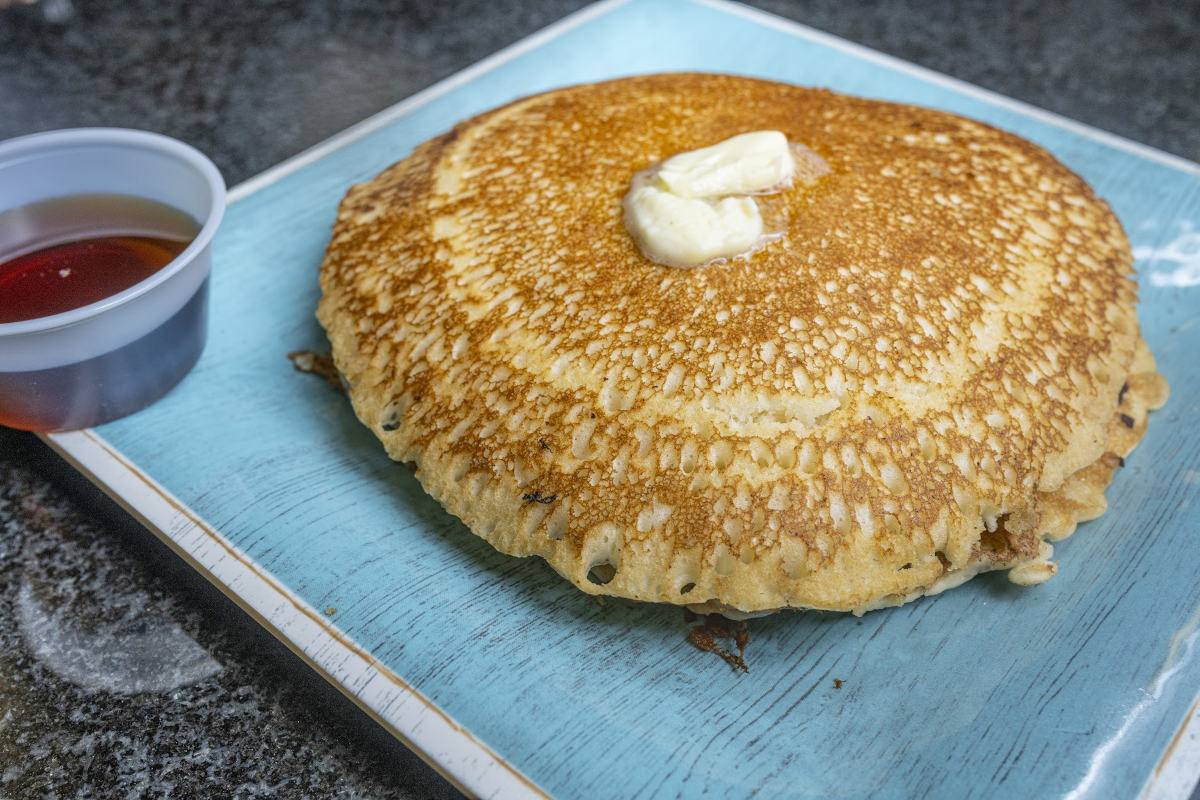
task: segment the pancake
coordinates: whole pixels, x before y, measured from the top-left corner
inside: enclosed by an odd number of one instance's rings
[[[573,87],[529,97],[465,121],[344,196],[321,270],[319,314],[356,412],[395,460],[413,463],[424,490],[499,550],[517,556],[538,555],[583,591],[738,615],[792,608],[861,612],[941,591],[986,570],[1007,569],[1014,583],[1035,584],[1055,573],[1051,543],[1105,510],[1104,488],[1145,429],[1148,410],[1165,403],[1168,389],[1139,333],[1130,248],[1118,220],[1085,182],[1031,142],[978,122],[938,111],[734,76],[669,73]],[[829,166],[757,200],[781,233],[755,252],[690,269],[662,266],[645,258],[623,223],[622,201],[636,174],[664,159],[756,130],[780,131]]]

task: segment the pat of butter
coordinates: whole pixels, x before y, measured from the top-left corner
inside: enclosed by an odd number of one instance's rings
[[[756,245],[763,232],[763,222],[756,204],[751,197],[726,197],[719,200],[679,196],[649,183],[636,185],[626,197],[626,225],[646,257],[653,261],[669,266],[686,267],[696,266],[715,259],[729,257],[749,251]]]
[[[635,176],[632,186],[624,200],[625,225],[646,257],[655,262],[675,267],[692,267],[750,252],[764,240],[764,224],[756,202],[750,195],[781,187],[790,179],[797,166],[785,136],[778,131],[761,131],[739,135],[711,146],[673,156],[654,169]]]
[[[673,156],[661,164],[657,178],[668,192],[684,197],[712,197],[753,194],[767,190],[789,179],[795,170],[795,162],[786,137],[780,131],[759,131],[738,135],[711,146]]]

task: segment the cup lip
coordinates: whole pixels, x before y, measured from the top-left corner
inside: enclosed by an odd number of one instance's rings
[[[0,162],[31,155],[50,148],[80,145],[116,145],[156,151],[172,156],[197,170],[210,188],[212,199],[199,231],[187,247],[166,265],[152,275],[126,289],[90,304],[55,314],[0,324],[0,339],[49,331],[74,325],[103,314],[153,290],[187,267],[211,242],[223,217],[227,202],[225,182],[217,167],[206,155],[191,145],[165,135],[143,130],[112,127],[80,127],[34,133],[0,141]]]

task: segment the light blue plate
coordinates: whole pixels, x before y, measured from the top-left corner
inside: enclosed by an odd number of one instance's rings
[[[678,0],[603,3],[359,126],[340,138],[239,188],[215,244],[211,339],[198,368],[165,400],[139,414],[56,444],[374,715],[471,791],[579,797],[1129,797],[1190,788],[1200,771],[1195,702],[1200,690],[1196,627],[1200,621],[1200,408],[1200,168],[738,6]],[[1144,333],[1172,385],[1172,397],[1108,492],[1110,511],[1058,547],[1059,576],[1036,589],[1013,588],[1001,577],[984,577],[939,597],[861,617],[811,613],[782,614],[753,623],[746,676],[689,645],[679,609],[595,600],[578,592],[539,561],[499,556],[426,497],[410,473],[390,462],[341,397],[319,380],[293,372],[287,351],[327,348],[314,316],[317,271],[339,200],[350,184],[368,178],[468,115],[544,88],[627,74],[682,69],[734,72],[954,110],[1040,142],[1094,185],[1120,215],[1138,252]],[[166,523],[157,516],[138,480],[174,509]],[[227,579],[219,565],[232,559],[249,578]],[[85,449],[108,454],[108,468],[89,461]],[[201,553],[187,539],[198,529],[208,537]]]

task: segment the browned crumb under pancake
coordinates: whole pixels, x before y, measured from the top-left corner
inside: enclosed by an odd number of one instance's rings
[[[346,195],[321,272],[319,313],[357,413],[397,460],[413,461],[425,489],[500,551],[540,556],[584,591],[732,613],[795,607],[863,611],[946,589],[984,570],[1010,568],[1013,581],[1032,584],[1053,574],[1049,543],[1104,509],[1103,489],[1167,392],[1137,328],[1131,250],[1117,219],[1085,182],[1040,148],[1011,134],[951,114],[731,76],[660,74],[565,89],[515,102],[467,121]],[[786,220],[784,236],[751,256],[688,271],[646,262],[621,224],[621,199],[634,173],[663,158],[755,129],[776,129],[824,158],[831,172],[760,200],[765,215]]]
[[[287,356],[296,371],[315,375],[321,377],[331,386],[340,392],[345,392],[345,387],[330,353],[322,353],[306,350],[288,352]]]
[[[689,641],[700,650],[713,653],[722,659],[733,669],[748,673],[749,669],[745,659],[745,653],[750,636],[748,623],[744,620],[738,621],[728,619],[718,614],[710,614],[699,624],[689,628]],[[718,640],[730,640],[737,649],[736,653],[720,645]]]

